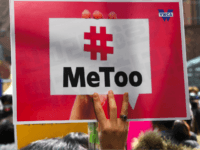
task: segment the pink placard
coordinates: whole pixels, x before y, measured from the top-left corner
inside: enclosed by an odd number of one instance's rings
[[[148,130],[153,130],[152,125],[150,121],[131,121],[129,124],[129,129],[127,141],[127,150],[131,150],[132,146],[131,145],[133,141],[134,138],[138,138],[139,134],[142,132],[144,132]]]
[[[149,28],[149,38],[150,64],[143,65],[144,68],[150,65],[151,71],[151,93],[147,94],[143,93],[139,94],[134,109],[129,105],[128,116],[129,121],[137,121],[143,119],[157,119],[161,120],[164,118],[172,119],[176,118],[185,119],[190,116],[188,107],[189,101],[187,98],[187,89],[186,58],[185,51],[183,18],[181,0],[173,1],[166,1],[160,0],[152,2],[108,2],[94,1],[96,2],[83,1],[79,2],[75,1],[50,1],[46,0],[40,1],[36,0],[28,1],[19,1],[11,0],[11,19],[12,57],[13,66],[14,106],[14,122],[36,122],[40,121],[40,123],[49,121],[53,122],[60,121],[70,122],[70,116],[76,95],[51,95],[50,76],[50,46],[49,23],[49,18],[74,18],[81,19],[82,12],[87,8],[92,14],[96,9],[102,13],[106,20],[109,13],[113,10],[117,15],[117,19],[131,20],[132,19],[147,19]],[[137,44],[137,39],[141,40],[140,31],[142,35],[143,30],[138,30],[134,28],[133,33],[125,32],[130,36],[135,33],[137,35],[133,41],[125,41],[124,44]],[[122,94],[115,94],[119,118],[123,98]],[[145,61],[146,54],[138,56],[138,59],[130,60],[131,63],[138,64],[143,57]],[[109,118],[108,107],[108,102],[106,102],[103,108],[107,118]],[[90,115],[91,107],[87,106],[90,108],[84,107],[84,113]],[[162,15],[168,15],[169,9],[171,16],[167,19]],[[120,30],[116,29],[113,31],[120,34]],[[80,121],[92,121],[86,118]],[[124,40],[122,34],[122,38],[119,42]],[[145,36],[143,40],[148,40]],[[73,39],[69,45],[73,44]],[[60,53],[59,57],[63,56]],[[128,25],[126,27],[132,27]],[[59,39],[59,37],[54,38]],[[150,82],[146,80],[145,82]]]

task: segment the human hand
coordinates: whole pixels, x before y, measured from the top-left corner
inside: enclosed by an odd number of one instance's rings
[[[70,117],[70,120],[74,120],[89,119],[96,119],[95,112],[94,114],[94,109],[92,101],[92,95],[79,95],[77,96],[72,109]],[[82,13],[82,18],[88,19],[91,18],[91,13],[87,10],[85,9]],[[97,10],[95,12],[94,10],[93,17],[94,19],[98,19],[103,18],[103,16],[101,12]],[[100,95],[101,106],[103,106],[105,102],[107,99],[107,95]],[[117,18],[115,12],[110,12],[108,16],[109,19],[115,19]]]
[[[94,113],[94,108],[92,100],[92,97],[94,96],[90,95],[78,95],[75,100],[71,113],[70,118],[70,120],[83,120],[96,119],[95,112]],[[107,95],[100,95],[101,106],[103,106],[104,105],[106,100],[107,100]]]
[[[95,116],[94,109],[92,101],[92,98],[88,95],[78,95],[75,100],[71,113],[70,120],[74,120],[89,119],[93,119],[97,118]]]
[[[117,118],[117,108],[113,92],[109,90],[108,94],[108,98],[110,115],[110,119],[108,120],[105,115],[105,114],[101,105],[100,97],[99,97],[98,93],[94,93],[93,96],[94,108],[96,116],[100,126],[100,144],[102,149],[113,149],[117,150],[124,149],[124,148],[126,144],[128,132],[128,122],[124,121],[120,118]],[[121,113],[121,115],[128,115],[128,93],[124,93],[123,98]]]

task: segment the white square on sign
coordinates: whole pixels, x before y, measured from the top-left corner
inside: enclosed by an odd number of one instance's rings
[[[106,94],[111,88],[115,94],[123,94],[127,91],[129,93],[130,103],[133,109],[139,94],[152,93],[151,78],[150,56],[149,41],[149,23],[148,19],[103,19],[99,20],[91,19],[87,20],[85,19],[63,18],[50,18],[49,21],[50,45],[50,89],[51,95],[90,95],[97,91],[100,94]],[[56,56],[63,56],[64,60],[59,61],[53,57]],[[114,30],[116,26],[121,29],[119,33]],[[85,44],[85,40],[90,40],[90,44]],[[141,56],[145,55],[145,61]],[[131,60],[137,60],[136,64]],[[65,43],[73,43],[70,45]],[[91,77],[95,75],[95,79]]]
[[[100,46],[100,39],[99,41],[98,39],[96,44],[99,46]]]

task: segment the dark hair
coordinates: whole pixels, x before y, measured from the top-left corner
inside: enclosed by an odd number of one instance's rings
[[[11,104],[12,104],[12,95],[4,95],[0,98],[2,103],[5,104],[3,103],[7,102]]]
[[[10,110],[6,111],[5,112],[5,108],[6,106],[10,107],[10,104],[12,106],[12,95],[3,95],[0,99],[4,107],[3,113],[0,114],[0,120],[5,118],[9,116],[12,116],[13,115],[13,111],[11,106]],[[9,104],[6,104],[7,103]]]
[[[184,140],[189,139],[190,135],[190,128],[188,124],[183,120],[178,120],[174,122],[173,133],[173,137],[177,140],[181,142]]]
[[[21,149],[22,150],[47,150],[51,149],[62,150],[80,150],[80,148],[87,149],[88,149],[88,138],[87,134],[82,133],[78,132],[73,132],[62,138],[58,138],[46,139],[40,140],[33,142],[27,146]]]
[[[14,143],[14,126],[11,122],[7,121],[3,122],[0,126],[0,144],[3,144]]]
[[[54,139],[46,139],[40,140],[33,142],[27,146],[21,149],[22,150],[43,150],[43,149],[47,150],[52,149],[63,150],[67,150],[67,144],[63,141],[60,139],[56,139],[56,138]]]
[[[189,120],[183,120],[186,121],[187,124],[191,127],[192,122],[192,118]]]
[[[76,132],[76,133],[73,132],[69,134],[64,137],[63,136],[63,140],[69,145],[73,145],[71,146],[73,147],[78,144],[84,147],[88,148],[88,135],[80,132]]]
[[[157,127],[163,126],[168,129],[172,129],[173,126],[175,121],[173,119],[172,121],[170,120],[168,121],[152,121],[152,123],[154,127],[157,126],[159,126]]]

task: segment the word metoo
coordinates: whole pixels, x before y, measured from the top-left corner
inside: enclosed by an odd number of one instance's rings
[[[63,87],[69,87],[69,82],[71,82],[71,86],[73,87],[77,87],[79,78],[80,78],[80,86],[82,87],[86,87],[85,78],[85,72],[84,67],[76,67],[75,74],[76,75],[73,75],[71,67],[64,67],[63,73],[63,78],[64,82],[63,83]],[[114,77],[115,84],[120,87],[122,87],[126,86],[128,82],[128,78],[126,73],[122,71],[120,71],[116,73]],[[89,72],[87,76],[87,82],[90,87],[99,87],[99,84],[100,78],[98,73],[93,71],[94,72]],[[137,86],[141,85],[142,81],[142,76],[139,72],[135,71],[134,71],[129,74],[129,83],[133,86],[137,87]],[[104,73],[105,81],[105,87],[110,87],[110,74],[111,72],[115,72],[115,68],[113,67],[99,67],[99,72],[100,72]],[[137,81],[134,81],[134,77],[137,77]],[[120,80],[120,76],[123,80],[121,82]]]

